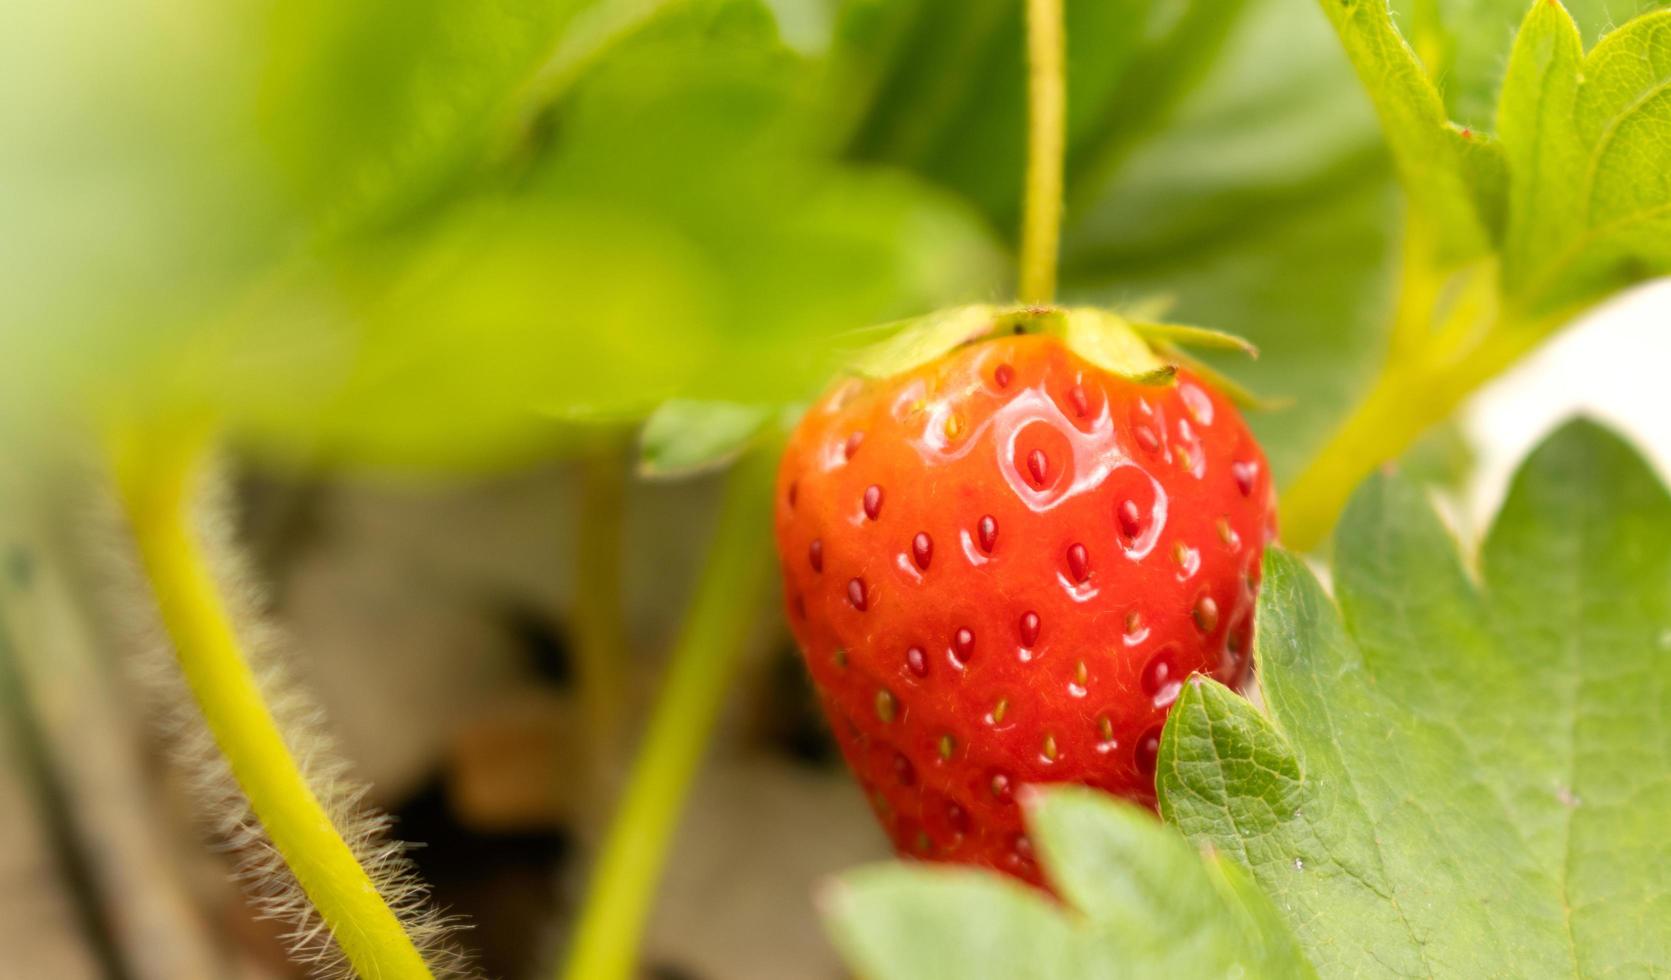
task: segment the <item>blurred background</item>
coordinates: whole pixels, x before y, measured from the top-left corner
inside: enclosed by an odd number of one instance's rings
[[[224,436],[224,516],[294,679],[322,705],[326,727],[412,853],[439,903],[471,923],[461,940],[493,977],[550,974],[712,533],[719,475],[641,472],[638,427],[667,398],[720,402],[756,418],[805,402],[880,323],[953,303],[1007,299],[1019,202],[1024,111],[1020,5],[1012,0],[64,0],[12,0],[0,12],[0,712],[0,977],[281,977],[302,975],[226,875],[234,857],[194,820],[191,775],[170,764],[135,662],[146,597],[123,578],[124,548],[98,473],[99,432],[112,419],[209,419]],[[1292,476],[1363,387],[1382,352],[1400,227],[1398,196],[1372,114],[1314,0],[1068,0],[1069,130],[1063,299],[1150,310],[1249,336],[1264,352],[1232,373],[1287,406],[1253,418],[1279,478]],[[737,596],[759,619],[677,836],[644,946],[646,976],[720,980],[844,975],[817,924],[812,895],[827,873],[887,854],[884,842],[826,739],[773,595]],[[1671,459],[1671,404],[1656,374],[1671,355],[1671,286],[1655,282],[1613,300],[1486,390],[1404,462],[1441,492],[1462,534],[1478,534],[1524,449],[1574,409],[1609,418],[1662,464]],[[1452,118],[1486,127],[1508,27],[1477,48],[1450,52]],[[614,653],[606,696],[582,695],[578,681],[598,649]],[[1620,0],[1583,22],[1590,37],[1640,6]]]

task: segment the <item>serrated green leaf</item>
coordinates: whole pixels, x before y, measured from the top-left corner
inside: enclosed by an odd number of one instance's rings
[[[1671,121],[1671,10],[1644,15],[1610,33],[1585,56],[1577,26],[1557,3],[1539,2],[1528,15],[1517,38],[1505,79],[1498,123],[1510,167],[1509,219],[1503,266],[1504,290],[1528,317],[1580,306],[1642,279],[1671,270],[1671,144],[1663,137]]]
[[[1492,152],[1476,144],[1471,150],[1451,129],[1442,99],[1415,54],[1393,24],[1386,0],[1322,0],[1322,4],[1377,111],[1407,196],[1437,234],[1437,254],[1441,262],[1458,263],[1487,252],[1494,244],[1488,202],[1500,192],[1487,185],[1486,201],[1482,201],[1475,187],[1495,171],[1463,157]]]
[[[1648,973],[1671,959],[1671,893],[1661,872],[1671,859],[1662,819],[1671,809],[1671,712],[1671,497],[1632,450],[1605,430],[1579,421],[1555,433],[1524,464],[1484,547],[1478,584],[1420,490],[1396,476],[1376,476],[1360,491],[1337,533],[1336,607],[1297,558],[1273,551],[1262,589],[1256,654],[1268,716],[1211,682],[1193,682],[1173,710],[1163,739],[1158,783],[1163,814],[1189,836],[1234,857],[1265,888],[1322,974],[1478,976],[1502,972],[1542,976]]]
[[[1504,69],[1513,40],[1513,29],[1525,16],[1531,0],[1393,0],[1394,15],[1443,97],[1451,119],[1476,131],[1492,127]],[[1664,5],[1660,0],[1573,0],[1565,4],[1588,41],[1641,13]]]
[[[1130,804],[1078,786],[1036,790],[1028,802],[1030,831],[1039,846],[1041,859],[1067,907],[1058,907],[1032,889],[991,873],[929,866],[886,865],[849,873],[825,894],[824,914],[835,941],[859,975],[876,980],[992,980],[1226,976],[1300,978],[1313,975],[1276,910],[1239,870],[1197,853],[1185,840]]]
[[[652,478],[672,478],[691,475],[727,465],[745,450],[770,420],[773,412],[767,407],[731,403],[670,400],[657,407],[645,422],[640,437],[638,470],[640,475]]]

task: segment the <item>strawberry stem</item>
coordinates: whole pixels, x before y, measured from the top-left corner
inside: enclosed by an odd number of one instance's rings
[[[728,692],[744,642],[755,623],[772,567],[767,516],[776,457],[775,445],[757,449],[740,461],[730,476],[713,545],[671,659],[671,663],[625,793],[598,860],[563,975],[573,980],[626,980],[634,975],[640,937],[678,820],[719,711]]]
[[[421,953],[309,785],[261,691],[261,686],[241,648],[238,633],[190,527],[189,504],[207,441],[196,434],[186,436],[125,432],[114,447],[113,466],[122,503],[149,583],[183,675],[212,736],[260,824],[329,929],[355,972],[363,977],[428,978],[432,975]]]
[[[607,799],[611,794],[610,778],[619,759],[628,697],[628,647],[622,608],[622,556],[627,463],[625,440],[613,435],[580,460],[575,553],[576,591],[575,597],[576,665],[586,728],[593,797]]]
[[[1474,391],[1521,359],[1579,311],[1569,310],[1528,319],[1498,304],[1495,264],[1485,263],[1456,274],[1449,285],[1420,249],[1407,248],[1388,357],[1368,393],[1281,496],[1280,526],[1284,544],[1297,551],[1314,550],[1331,530],[1353,491],[1376,467],[1397,459],[1432,427],[1451,415]]]
[[[1023,303],[1047,305],[1054,301],[1062,210],[1066,96],[1063,13],[1061,0],[1027,0],[1028,108],[1028,142],[1020,252],[1019,296]]]

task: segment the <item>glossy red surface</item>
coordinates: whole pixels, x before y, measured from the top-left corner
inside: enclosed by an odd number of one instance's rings
[[[1236,687],[1246,680],[1253,600],[1263,546],[1273,531],[1272,491],[1263,456],[1233,405],[1186,372],[1166,386],[1143,385],[1099,370],[1050,337],[1020,336],[980,341],[922,368],[879,382],[844,381],[806,415],[787,448],[779,477],[776,528],[790,621],[843,752],[901,853],[988,865],[1038,879],[1014,793],[1026,782],[1085,782],[1152,806],[1155,739],[1184,678],[1199,670]]]

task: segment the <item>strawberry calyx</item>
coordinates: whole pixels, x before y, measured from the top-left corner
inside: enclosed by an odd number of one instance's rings
[[[1228,332],[1187,325],[1131,319],[1113,311],[1092,307],[1074,307],[974,304],[942,310],[894,324],[889,338],[865,350],[851,365],[859,375],[878,380],[916,369],[956,348],[1001,336],[1033,334],[1058,336],[1075,354],[1109,372],[1143,384],[1170,385],[1180,366],[1199,373],[1242,405],[1269,405],[1235,382],[1183,351],[1185,347],[1238,351],[1257,358],[1257,347]]]

